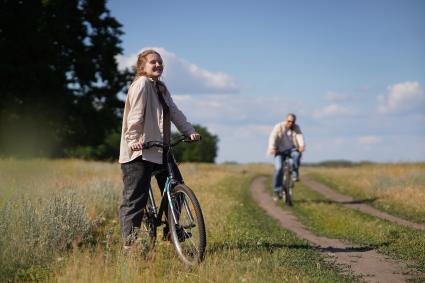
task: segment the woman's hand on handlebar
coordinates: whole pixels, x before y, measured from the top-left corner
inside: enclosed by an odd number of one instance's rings
[[[139,141],[130,145],[131,150],[134,151],[139,151],[143,149],[144,148],[149,148],[153,146],[163,147],[163,143],[161,141],[149,142],[145,144]],[[191,141],[197,141],[201,140],[201,135],[198,133],[196,132],[191,134],[189,135],[191,136],[187,137]],[[184,135],[183,137],[182,135],[182,139],[179,140],[170,146],[178,145],[177,144],[185,139]],[[150,144],[153,143],[155,144]]]
[[[190,135],[190,140],[193,141],[197,141],[201,139],[201,135],[198,133],[196,132]]]

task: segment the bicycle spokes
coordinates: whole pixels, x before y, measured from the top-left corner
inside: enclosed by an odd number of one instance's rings
[[[183,262],[190,265],[196,264],[202,260],[206,242],[205,229],[202,214],[198,202],[190,189],[183,185],[180,185],[176,187],[172,200],[172,204],[170,207],[170,212],[175,218],[172,223],[170,223],[172,239],[178,255]]]

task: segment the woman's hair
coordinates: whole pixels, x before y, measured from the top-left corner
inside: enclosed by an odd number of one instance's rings
[[[136,73],[135,77],[133,81],[135,81],[141,76],[145,75],[144,68],[147,62],[147,55],[152,54],[156,54],[160,56],[160,54],[154,50],[152,49],[149,49],[145,50],[141,53],[138,56],[136,67]]]

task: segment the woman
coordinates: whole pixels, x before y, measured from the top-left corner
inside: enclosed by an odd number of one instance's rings
[[[163,62],[160,54],[153,50],[149,49],[138,55],[135,78],[129,89],[125,104],[123,119],[119,161],[121,165],[124,187],[120,209],[120,218],[121,232],[124,243],[124,249],[129,249],[132,242],[131,238],[140,226],[144,208],[147,202],[149,185],[151,180],[152,172],[162,168],[164,161],[162,149],[157,148],[143,149],[142,144],[149,141],[162,141],[168,144],[170,140],[171,122],[173,122],[180,132],[194,140],[199,140],[200,136],[174,103],[165,85],[159,79],[163,71]],[[164,187],[167,172],[155,175],[160,188]]]

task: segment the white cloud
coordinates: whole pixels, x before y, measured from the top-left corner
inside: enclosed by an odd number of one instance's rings
[[[313,112],[313,117],[318,118],[327,118],[339,116],[344,116],[353,114],[353,111],[346,107],[336,103],[333,103]]]
[[[266,154],[268,137],[274,125],[284,119],[287,113],[292,112],[300,113],[298,117],[302,123],[304,120],[305,105],[300,101],[292,101],[285,97],[279,96],[259,96],[237,95],[224,95],[206,95],[200,96],[192,95],[173,95],[173,99],[177,105],[183,112],[191,123],[201,124],[206,127],[210,132],[219,136],[219,150],[217,160],[219,162],[232,160],[240,162],[245,162],[272,161]]]
[[[300,118],[303,116],[305,106],[299,101],[295,102],[281,96],[259,96],[237,95],[223,95],[205,95],[201,96],[191,95],[173,95],[173,98],[178,107],[193,121],[204,123],[222,123],[231,124],[250,123],[248,124],[268,123],[273,124],[283,120],[288,112],[296,112]]]
[[[403,114],[411,112],[419,111],[423,111],[425,107],[425,95],[418,82],[408,82],[410,81],[389,86],[388,87],[388,94],[384,96],[378,96],[378,112],[382,114]]]
[[[324,95],[324,99],[327,105],[326,105],[319,109],[314,110],[311,116],[317,119],[324,118],[333,118],[343,116],[351,116],[357,113],[357,111],[354,111],[352,102],[354,98],[352,95],[350,95],[333,91],[329,91]],[[350,107],[344,106],[348,103],[350,103]]]
[[[381,138],[377,136],[359,136],[361,137],[357,137],[356,141],[357,140],[359,144],[365,145],[369,145],[377,143],[381,141]]]
[[[328,108],[326,113],[335,115],[341,112],[349,116],[337,116],[338,119],[323,120],[319,119],[311,119],[315,111],[309,111],[309,103],[303,100],[293,101],[283,96],[211,95],[173,95],[174,101],[185,114],[190,122],[200,124],[207,128],[212,133],[219,136],[219,147],[217,162],[234,160],[240,162],[272,162],[272,158],[266,155],[267,141],[274,124],[284,119],[287,112],[294,111],[299,114],[299,119],[307,144],[307,150],[303,156],[303,160],[310,162],[335,159],[347,159],[355,161],[365,160],[380,161],[395,161],[424,160],[425,147],[423,147],[424,133],[421,127],[425,118],[408,116],[404,117],[383,117],[372,111],[362,113],[354,112],[352,105],[347,109],[337,104],[335,108]],[[401,153],[395,150],[407,133],[409,137],[409,148],[413,149],[407,153]],[[394,132],[394,125],[399,121],[405,126]],[[358,107],[364,107],[363,103]],[[363,99],[358,101],[364,103]]]
[[[164,49],[157,49],[161,54],[166,64],[164,78],[172,93],[174,101],[185,114],[189,121],[207,127],[210,132],[219,136],[218,162],[233,160],[240,162],[272,162],[272,158],[265,155],[268,136],[274,124],[284,119],[287,113],[293,112],[297,114],[307,142],[307,152],[302,156],[304,160],[310,162],[333,159],[388,161],[407,160],[424,160],[425,156],[423,123],[425,116],[418,115],[392,116],[379,115],[375,110],[376,97],[371,95],[359,98],[349,95],[330,91],[324,95],[322,108],[316,106],[316,102],[302,96],[292,100],[287,96],[258,95],[256,96],[226,93],[224,89],[231,90],[238,87],[230,77],[224,74],[211,72],[189,63]],[[387,95],[381,97],[378,105],[380,113],[399,113],[416,109],[423,110],[425,108],[424,93],[417,82],[407,82],[389,86]],[[409,148],[414,149],[407,154],[394,151],[405,135],[409,135]],[[128,66],[136,62],[136,54],[132,57],[120,57],[120,64]],[[395,136],[391,137],[395,125],[400,125]],[[195,95],[201,92],[205,95]]]
[[[137,58],[137,54],[133,54],[128,56],[122,55],[117,55],[116,58],[118,64],[118,68],[122,70],[126,68],[128,68],[130,69],[136,66]]]
[[[325,99],[330,102],[335,103],[333,102],[338,102],[345,101],[350,98],[347,94],[339,93],[332,91],[330,91],[325,94]]]
[[[146,49],[153,49],[160,53],[164,61],[164,69],[163,78],[167,85],[172,91],[172,93],[181,94],[212,94],[239,93],[241,88],[235,80],[230,76],[222,72],[214,72],[204,69],[181,58],[177,57],[177,55],[161,47],[155,47],[151,48],[145,48],[141,50],[136,54],[125,56],[120,55],[116,57],[120,68],[130,68],[136,65],[137,58],[137,54]]]

